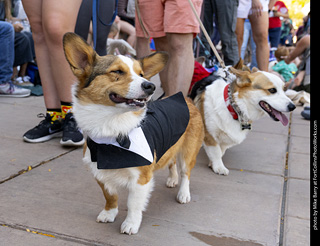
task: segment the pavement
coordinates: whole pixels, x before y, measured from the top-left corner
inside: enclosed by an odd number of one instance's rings
[[[208,159],[203,149],[199,153],[196,165],[191,174],[191,190],[192,202],[184,205],[177,203],[175,199],[179,187],[169,189],[165,186],[168,170],[159,170],[155,176],[155,186],[147,210],[144,214],[139,233],[131,236],[120,234],[120,226],[127,213],[126,204],[127,192],[123,191],[119,198],[119,213],[114,223],[97,223],[95,219],[104,206],[104,197],[89,170],[82,162],[82,148],[63,148],[57,138],[44,143],[32,144],[23,141],[22,137],[25,132],[39,123],[41,119],[37,118],[37,114],[45,113],[43,97],[31,97],[25,98],[10,98],[0,97],[0,226],[0,245],[140,245],[162,246],[167,245],[181,245],[248,246],[275,245],[298,246],[310,245],[310,122],[300,117],[301,107],[286,115],[291,119],[289,125],[285,127],[266,116],[253,124],[253,129],[243,143],[228,150],[223,159],[226,166],[230,171],[229,176],[219,176],[207,167]]]

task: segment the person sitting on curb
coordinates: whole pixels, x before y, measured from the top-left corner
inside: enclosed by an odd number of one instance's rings
[[[14,85],[11,80],[11,77],[13,73],[14,53],[14,30],[13,26],[9,23],[0,20],[0,42],[2,46],[0,50],[0,96],[19,97],[26,97],[30,95],[31,91],[28,89],[21,88]]]
[[[292,85],[290,85],[292,88],[293,89],[297,91],[303,90],[309,93],[310,93],[310,35],[306,35],[300,39],[297,43],[295,49],[289,54],[285,60],[286,63],[288,64],[294,60],[297,56],[303,55],[303,57],[301,62],[298,68],[299,71],[298,74],[295,78]],[[310,120],[310,107],[305,107],[301,114],[305,119]]]

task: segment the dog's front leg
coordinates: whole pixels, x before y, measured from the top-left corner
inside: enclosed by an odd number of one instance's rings
[[[223,175],[227,175],[229,174],[229,170],[225,167],[223,163],[222,158],[223,155],[225,150],[222,150],[219,144],[217,144],[214,146],[209,146],[205,144],[204,143],[204,148],[210,161],[209,165],[215,173]]]
[[[97,181],[103,192],[106,202],[105,208],[101,211],[96,220],[98,222],[106,223],[110,222],[114,222],[115,219],[118,213],[118,196],[115,192],[115,194],[111,194],[109,190],[103,185],[105,184],[101,182],[97,180]]]
[[[128,203],[127,201],[128,211],[127,216],[124,222],[122,223],[121,228],[121,233],[125,233],[131,235],[131,234],[135,234],[138,232],[142,219],[142,212],[145,210],[148,203],[151,192],[153,188],[153,178],[151,178],[149,182],[145,184],[142,185],[137,183],[133,185],[129,188]]]

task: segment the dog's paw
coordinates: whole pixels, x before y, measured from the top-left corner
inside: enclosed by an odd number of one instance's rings
[[[120,231],[121,233],[130,235],[135,234],[138,232],[140,225],[140,223],[138,222],[134,222],[130,220],[127,220],[127,219],[122,223]]]
[[[226,167],[222,166],[216,166],[212,165],[212,170],[216,173],[220,175],[225,175],[226,177],[229,173],[229,171]]]
[[[178,183],[178,177],[168,177],[167,180],[166,185],[169,189],[170,188],[176,187],[176,186]]]
[[[190,192],[183,192],[179,191],[177,197],[177,201],[182,204],[189,203],[191,201],[191,197]]]
[[[108,210],[103,209],[98,216],[96,220],[97,222],[108,223],[114,222],[115,219],[117,214],[118,214],[118,208],[113,208],[115,209],[111,209],[107,211]]]

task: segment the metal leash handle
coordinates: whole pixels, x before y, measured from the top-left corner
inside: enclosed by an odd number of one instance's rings
[[[210,46],[219,62],[222,68],[225,68],[225,65],[223,60],[222,60],[210,38],[200,18],[197,13],[195,8],[191,0],[188,0],[189,3],[191,7],[193,12],[199,23],[202,31],[206,38]]]

